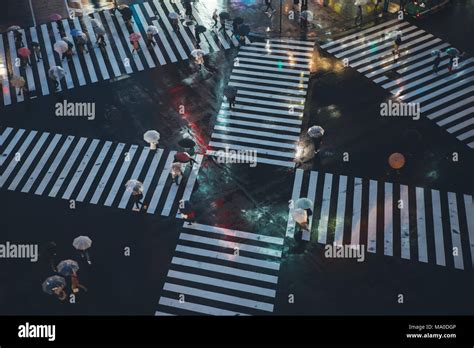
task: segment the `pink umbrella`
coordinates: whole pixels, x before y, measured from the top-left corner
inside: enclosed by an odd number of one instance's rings
[[[25,47],[21,47],[23,48],[19,48],[18,51],[17,50],[19,56],[24,57],[25,57],[25,58],[30,56],[31,55],[31,51],[27,48]]]
[[[130,41],[139,41],[141,39],[141,35],[137,33],[132,33],[129,37]]]
[[[55,21],[61,20],[62,18],[62,16],[60,14],[56,13],[53,14],[49,16],[50,20]]]

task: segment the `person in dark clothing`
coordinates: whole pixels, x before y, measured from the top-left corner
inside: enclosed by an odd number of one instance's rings
[[[399,53],[399,48],[402,42],[402,37],[399,33],[394,41],[394,48],[392,52],[396,60],[397,59],[398,59],[400,52]]]
[[[439,66],[442,59],[441,58],[441,51],[438,50],[436,53],[433,63],[433,71],[436,75],[437,74],[439,70]]]
[[[134,209],[139,210],[143,207],[143,203],[142,201],[143,197],[143,193],[140,191],[134,191],[132,194],[133,199],[134,203]]]
[[[359,5],[357,7],[357,14],[355,20],[355,25],[358,26],[362,25],[363,18],[362,7],[363,6]]]
[[[50,265],[53,272],[57,272],[55,257],[57,253],[57,246],[55,242],[51,241],[41,246],[40,253],[40,258],[46,262]]]
[[[400,11],[404,11],[406,4],[407,1],[405,0],[400,0],[399,4],[400,6]]]
[[[220,31],[225,31],[226,27],[225,25],[226,23],[225,19],[222,17],[220,17],[220,22],[221,26],[219,30]]]
[[[217,27],[219,21],[218,10],[219,9],[215,9],[212,15],[212,20],[213,18],[214,23],[212,27],[213,28]]]
[[[265,0],[265,5],[267,6],[265,11],[263,12],[269,12],[270,9],[272,12],[275,11],[272,6],[272,0]]]
[[[197,26],[196,28],[195,26],[194,33],[196,40],[197,44],[200,45],[201,41],[200,34],[197,30]]]
[[[17,49],[22,47],[24,46],[23,39],[23,35],[20,31],[16,30],[13,33],[16,47]]]
[[[37,62],[39,62],[40,59],[42,59],[41,50],[41,48],[38,42],[33,42],[31,43],[33,51],[33,52],[35,56]]]
[[[235,107],[236,100],[236,96],[234,95],[229,97],[228,96],[229,108],[231,110],[233,110],[233,107]]]
[[[186,0],[185,3],[185,13],[189,20],[191,19],[193,9],[192,8],[191,2],[190,0]]]

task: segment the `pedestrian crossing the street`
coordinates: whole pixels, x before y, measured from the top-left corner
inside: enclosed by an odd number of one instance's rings
[[[42,59],[37,60],[34,54],[30,55],[31,66],[21,67],[13,32],[0,34],[0,77],[2,84],[0,104],[6,105],[54,93],[55,87],[48,77],[49,68],[60,65],[66,72],[65,78],[60,81],[59,91],[66,90],[102,81],[108,81],[137,72],[188,59],[197,44],[194,28],[195,24],[207,26],[208,30],[200,36],[202,50],[207,54],[239,46],[239,44],[230,30],[211,29],[211,16],[201,3],[195,2],[193,8],[192,25],[188,25],[184,18],[185,11],[180,1],[164,0],[155,0],[129,6],[133,12],[132,32],[128,28],[119,11],[107,10],[94,13],[90,16],[76,17],[21,30],[24,45],[32,51],[32,42],[40,43]],[[77,48],[74,44],[72,60],[68,62],[66,58],[62,60],[53,48],[54,43],[61,40],[60,28],[57,23],[63,27],[65,33],[72,42],[70,31],[76,28],[86,33],[89,39],[89,53],[77,53]],[[105,38],[106,46],[102,49],[97,46],[93,26],[92,19],[101,24],[106,31]],[[149,25],[154,25],[159,32],[153,37],[157,44],[148,49],[145,44],[146,30]],[[27,92],[19,94],[20,90],[11,86],[10,81],[14,75],[21,76],[26,80]],[[143,37],[139,42],[141,50],[137,53],[132,53],[133,49],[129,41],[129,35],[133,32],[138,33]],[[171,12],[178,13],[181,17],[179,28],[175,33],[168,17]]]
[[[305,197],[316,203],[312,210],[313,214],[309,219],[311,234],[311,241],[323,244],[365,246],[366,253],[389,256],[463,270],[474,270],[474,208],[472,195],[456,193],[392,183],[312,171],[307,173],[297,168],[291,200],[295,203],[298,198]],[[290,210],[286,236],[293,238],[297,229]]]
[[[172,258],[155,315],[159,316],[170,315],[223,315],[228,316],[266,314],[273,312],[281,258],[284,238],[263,235],[196,223],[189,225],[185,223],[179,237],[179,241]]]
[[[433,121],[470,148],[474,148],[474,58],[463,55],[453,60],[454,68],[449,72],[450,60],[450,54],[445,51],[453,51],[450,44],[408,22],[395,19],[321,45],[322,48],[385,89],[400,101],[406,103],[419,103],[421,115]],[[394,43],[397,33],[402,33],[402,43],[399,48],[399,55],[394,50]],[[435,56],[431,53],[437,50],[441,52],[440,60],[437,72],[434,64]]]
[[[64,199],[70,201],[100,205],[122,209],[133,209],[134,201],[130,192],[125,189],[125,183],[132,179],[143,182],[143,202],[145,206],[142,210],[150,214],[158,214],[169,217],[171,213],[177,214],[180,199],[189,200],[196,182],[203,155],[197,155],[195,164],[186,164],[183,176],[177,184],[173,183],[170,173],[176,151],[167,151],[163,149],[151,150],[147,147],[94,139],[18,129],[9,127],[1,129],[0,146],[0,189]]]
[[[209,155],[215,155],[219,153],[226,156],[230,155],[226,149],[238,152],[256,151],[258,163],[282,166],[291,168],[295,166],[294,161],[297,143],[300,135],[313,51],[314,42],[289,40],[268,40],[262,43],[256,42],[242,47],[235,59],[229,85],[237,90],[235,105],[231,109],[228,101],[224,101],[218,114],[211,138]]]

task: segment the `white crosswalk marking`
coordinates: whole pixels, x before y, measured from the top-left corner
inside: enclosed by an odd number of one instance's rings
[[[474,87],[474,59],[463,55],[459,59],[459,64],[453,64],[452,73],[449,68],[453,60],[447,52],[451,45],[405,21],[395,19],[354,33],[320,46],[339,59],[347,59],[348,65],[391,92],[401,102],[421,104],[421,115],[430,119],[435,120],[436,124],[444,129],[470,148],[474,148],[474,132],[471,128],[474,123],[474,108],[472,107]],[[394,34],[398,31],[402,31],[402,43],[399,48],[400,54],[396,58],[393,51]],[[433,50],[439,50],[441,54],[441,60],[437,70],[434,64]]]
[[[378,255],[396,257],[441,266],[454,265],[454,268],[474,270],[473,254],[474,250],[474,208],[471,196],[398,184],[388,182],[380,183],[374,180],[357,178],[351,179],[343,175],[336,175],[329,173],[322,175],[316,171],[306,172],[297,169],[294,179],[292,199],[296,200],[301,197],[309,197],[314,203],[314,211],[322,213],[309,218],[310,222],[319,223],[318,227],[311,228],[312,233],[319,232],[318,244],[349,245],[355,248],[361,244],[365,245],[368,252]],[[313,193],[317,185],[324,185],[313,201]],[[383,250],[381,243],[376,247],[377,236],[383,237]],[[468,239],[471,248],[463,247],[463,242]],[[352,223],[352,229],[337,227]],[[445,249],[445,243],[452,246],[452,250]],[[290,210],[288,224],[293,223]],[[288,228],[286,237],[294,238],[294,234],[288,234]],[[396,198],[398,190],[401,194],[397,203]],[[426,220],[432,215],[432,224]],[[315,243],[316,239],[312,238],[310,243]],[[352,206],[345,203],[353,201]],[[382,192],[377,192],[380,186]],[[319,181],[314,176],[319,176]]]
[[[173,201],[167,202],[162,199],[162,192],[167,194],[175,187],[169,175],[171,163],[176,152],[172,151],[167,154],[168,161],[164,165],[160,160],[165,151],[162,149],[152,150],[148,147],[134,145],[128,146],[123,143],[114,144],[111,140],[103,142],[98,139],[76,138],[58,134],[40,133],[33,131],[27,132],[23,129],[16,130],[10,127],[1,129],[0,144],[3,148],[1,163],[3,170],[3,162],[9,161],[8,165],[0,174],[0,189],[8,182],[8,190],[15,191],[21,189],[22,193],[34,192],[37,196],[48,193],[48,197],[60,197],[65,200],[73,200],[84,203],[99,204],[120,209],[126,209],[131,195],[124,186],[128,179],[143,180],[143,196],[146,201],[151,201],[151,208],[146,211],[152,215],[157,208],[164,209],[166,203],[169,212],[178,213],[176,194],[172,196]],[[193,170],[187,175],[185,174],[179,187],[184,190],[185,199],[189,200],[197,180],[197,176],[203,159],[203,155],[197,155]],[[153,180],[161,173],[159,181]],[[250,246],[253,251],[262,252],[256,249]],[[47,162],[51,163],[47,170]]]
[[[132,30],[143,35],[139,42],[140,52],[132,53],[133,49],[129,42],[130,33],[121,15],[107,10],[72,19],[63,19],[61,23],[67,36],[71,39],[70,29],[79,29],[88,34],[90,53],[74,53],[70,63],[57,57],[53,49],[54,42],[62,39],[56,22],[20,30],[24,34],[24,41],[28,40],[27,33],[31,33],[31,40],[40,43],[45,58],[20,71],[17,59],[17,53],[12,31],[0,36],[0,77],[2,84],[0,102],[7,106],[15,102],[21,102],[28,98],[34,98],[50,94],[50,80],[48,76],[48,68],[59,65],[64,68],[66,75],[62,84],[68,89],[98,82],[110,80],[111,74],[114,78],[121,76],[123,72],[127,74],[172,63],[190,58],[190,53],[195,47],[194,24],[187,27],[180,23],[178,33],[172,29],[168,15],[170,11],[183,13],[184,9],[181,3],[168,1],[148,1],[130,6],[134,14]],[[225,49],[229,49],[238,44],[236,40],[221,32],[217,34],[210,30],[210,26],[198,4],[194,4],[195,8],[193,22],[207,26],[208,30],[202,35],[202,48],[207,55]],[[19,90],[10,86],[9,75],[23,73],[30,93],[18,95]],[[103,49],[97,46],[91,18],[95,19],[106,31],[104,37],[106,45]],[[145,43],[146,29],[150,24],[158,27],[158,34],[154,36],[157,44],[148,48]],[[50,37],[49,25],[52,29]],[[63,89],[59,85],[58,92]]]
[[[190,225],[184,224],[167,276],[159,302],[157,312],[178,315],[184,314],[201,313],[216,315],[236,315],[235,309],[241,310],[250,315],[273,311],[273,305],[276,295],[276,286],[278,279],[275,272],[279,270],[279,265],[284,241],[283,236],[279,237],[228,229],[221,227],[194,223]]]
[[[210,149],[206,154],[215,155],[221,149],[229,149],[237,151],[256,151],[258,163],[289,167],[294,167],[298,141],[301,128],[309,71],[309,64],[297,64],[304,62],[309,63],[313,42],[285,42],[269,39],[268,44],[271,48],[276,47],[271,54],[266,54],[266,49],[262,47],[262,43],[253,43],[242,48],[235,60],[229,86],[236,88],[235,104],[231,107],[228,100],[224,101],[218,116],[214,131],[211,136]]]

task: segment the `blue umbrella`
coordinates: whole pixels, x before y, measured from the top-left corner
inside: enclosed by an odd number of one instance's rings
[[[72,28],[70,32],[73,37],[77,37],[82,35],[84,33],[80,30],[75,28],[73,30]]]
[[[59,273],[64,276],[68,276],[72,275],[73,272],[77,272],[79,269],[78,263],[74,260],[68,259],[69,260],[64,260],[59,263],[57,267]]]
[[[66,285],[66,282],[64,278],[59,276],[52,276],[48,278],[43,282],[42,287],[44,292],[49,294],[53,294],[53,289]]]

